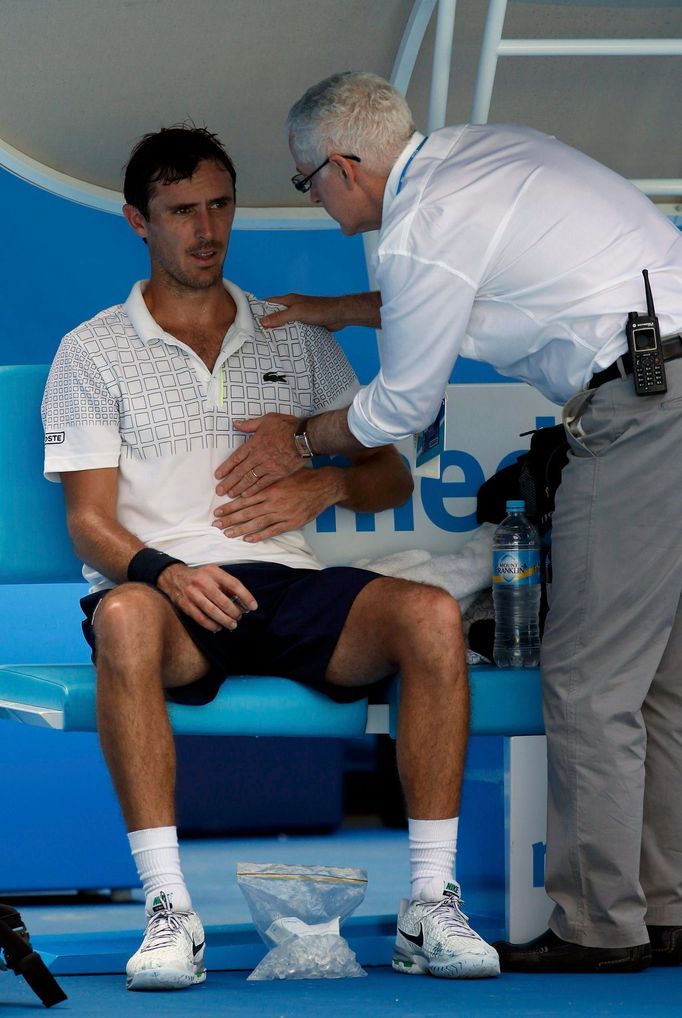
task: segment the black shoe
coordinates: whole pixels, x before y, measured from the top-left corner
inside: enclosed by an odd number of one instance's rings
[[[575,973],[580,972],[638,972],[648,967],[652,960],[650,945],[646,944],[631,947],[613,948],[587,947],[564,941],[549,930],[528,943],[516,944],[502,941],[492,944],[499,954],[501,971],[546,973],[555,972]]]
[[[646,927],[649,934],[652,958],[650,963],[654,966],[673,966],[682,964],[682,926],[673,926],[655,925]]]

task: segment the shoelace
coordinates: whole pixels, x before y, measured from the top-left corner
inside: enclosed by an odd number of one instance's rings
[[[460,900],[453,896],[449,895],[437,903],[424,914],[429,915],[436,915],[442,927],[448,932],[460,936],[476,939],[478,935],[468,926],[468,918],[460,909]]]
[[[189,936],[180,916],[182,914],[175,914],[169,910],[164,910],[158,912],[150,919],[145,936],[146,943],[142,950],[145,951],[154,950],[172,945],[177,939],[178,934]]]

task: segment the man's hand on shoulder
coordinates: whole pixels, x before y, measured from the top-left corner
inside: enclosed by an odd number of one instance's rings
[[[345,323],[342,313],[343,307],[339,302],[340,298],[309,296],[296,293],[288,293],[283,295],[268,297],[267,302],[272,304],[283,305],[282,309],[261,317],[260,324],[265,328],[271,329],[289,322],[298,321],[309,324],[322,326],[333,332],[344,327]]]
[[[158,578],[157,586],[180,610],[209,631],[216,633],[223,629],[235,629],[243,613],[257,609],[257,603],[249,591],[241,582],[218,566],[213,564],[197,567],[176,563],[165,569]]]
[[[247,493],[216,509],[214,526],[222,530],[227,538],[243,537],[246,542],[255,543],[301,527],[315,518],[330,505],[335,504],[342,496],[343,488],[339,481],[339,472],[323,468],[316,470],[300,468],[296,473],[276,481],[256,494]]]
[[[336,331],[350,325],[364,325],[374,328],[380,328],[380,296],[377,291],[364,293],[330,297],[313,296],[292,293],[266,298],[269,303],[283,305],[283,309],[261,317],[260,324],[265,328],[271,329],[293,321],[322,326],[331,331]]]

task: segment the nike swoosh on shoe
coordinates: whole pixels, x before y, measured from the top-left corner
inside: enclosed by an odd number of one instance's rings
[[[399,927],[399,931],[402,936],[407,940],[411,942],[420,947],[423,946],[424,940],[423,929],[420,923],[419,934],[417,935],[412,935],[406,932]]]

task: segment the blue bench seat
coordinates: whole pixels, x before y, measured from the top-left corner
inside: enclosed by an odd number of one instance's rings
[[[371,704],[365,699],[352,703],[335,703],[325,696],[285,678],[254,676],[232,676],[224,683],[214,701],[204,707],[169,703],[169,715],[176,734],[198,734],[235,736],[352,737],[367,734],[395,733],[397,709],[397,682],[392,688],[385,704]],[[95,671],[91,665],[7,665],[0,667],[0,717],[66,731],[96,732],[95,703]],[[471,734],[531,735],[543,733],[538,669],[500,670],[493,667],[478,665],[470,669],[472,711]]]

